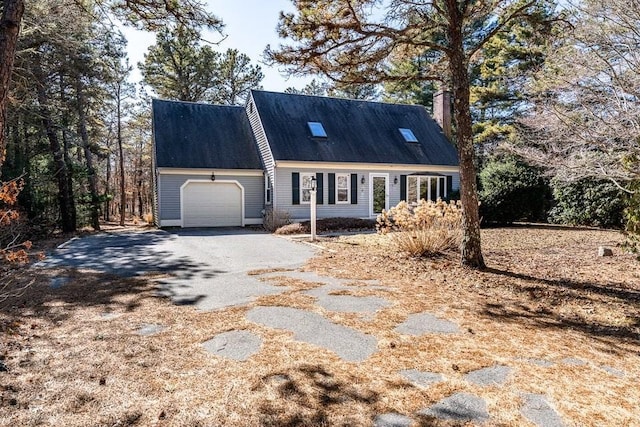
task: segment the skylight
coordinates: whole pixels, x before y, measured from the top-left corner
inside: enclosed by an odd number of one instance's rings
[[[308,126],[310,130],[313,137],[323,138],[327,138],[327,135],[322,123],[318,122],[308,122]]]
[[[416,143],[418,140],[414,134],[411,129],[403,128],[399,128],[399,130],[406,142]]]

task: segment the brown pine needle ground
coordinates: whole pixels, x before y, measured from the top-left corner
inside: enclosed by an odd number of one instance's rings
[[[545,394],[569,426],[640,426],[640,263],[614,246],[622,239],[617,232],[533,227],[483,230],[483,243],[489,270],[479,272],[460,268],[455,253],[432,260],[408,260],[396,255],[384,236],[370,235],[325,239],[322,244],[332,249],[311,260],[305,269],[348,279],[378,279],[386,289],[373,289],[356,282],[351,295],[377,295],[393,303],[370,318],[356,314],[327,312],[301,291],[320,285],[282,277],[267,279],[288,286],[281,295],[261,297],[251,305],[204,313],[155,296],[153,283],[146,279],[126,279],[86,272],[64,270],[30,271],[21,280],[36,280],[21,297],[0,308],[0,356],[10,371],[0,373],[0,424],[10,426],[46,425],[51,426],[183,426],[300,426],[309,425],[369,426],[376,415],[394,411],[412,416],[419,425],[453,425],[415,416],[415,412],[461,390],[486,398],[491,419],[487,426],[530,426],[520,413],[523,392]],[[255,305],[284,305],[312,310],[336,322],[376,336],[379,350],[363,363],[344,362],[330,352],[293,340],[290,333],[251,323],[243,315]],[[220,333],[237,329],[249,330],[264,338],[262,350],[244,363],[217,357],[205,352],[200,344]],[[398,334],[393,329],[410,314],[426,311],[459,324],[461,334],[412,337]],[[504,386],[479,387],[462,380],[466,372],[499,363],[514,368]],[[415,387],[398,374],[403,368],[442,373],[446,380],[426,388]],[[135,332],[147,323],[166,326],[162,332],[145,338]],[[614,257],[597,258],[596,251],[599,244],[614,247]],[[67,276],[71,281],[56,290],[49,286],[50,277]],[[532,358],[551,362],[548,367],[532,363]],[[567,363],[568,358],[582,359],[583,365]]]

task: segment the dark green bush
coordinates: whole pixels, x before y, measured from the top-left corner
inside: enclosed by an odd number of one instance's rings
[[[483,221],[499,223],[511,223],[515,221],[537,221],[545,219],[545,215],[548,204],[550,190],[545,180],[538,170],[518,160],[509,158],[510,159],[493,159],[487,162],[479,174],[480,186],[480,211]]]
[[[578,225],[604,227],[620,227],[623,223],[623,212],[625,207],[624,194],[612,183],[608,181],[587,179],[569,183],[553,179],[551,183],[555,205],[549,213],[549,222],[571,225]]]

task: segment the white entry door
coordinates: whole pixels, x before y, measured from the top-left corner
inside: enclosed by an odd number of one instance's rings
[[[369,194],[370,216],[374,217],[381,213],[383,209],[388,210],[389,208],[389,179],[388,174],[378,174],[372,173],[369,177]]]

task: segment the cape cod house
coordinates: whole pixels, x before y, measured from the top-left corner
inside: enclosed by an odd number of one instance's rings
[[[157,100],[153,101],[153,140],[154,185],[156,201],[155,219],[158,226],[202,227],[239,226],[261,223],[265,210],[272,209],[287,211],[293,220],[309,219],[311,187],[315,177],[318,217],[373,217],[404,199],[409,202],[446,196],[459,188],[459,171],[456,151],[444,134],[450,127],[448,94],[440,92],[434,99],[436,116],[442,127],[431,118],[424,107],[252,90],[245,107],[215,105]]]

